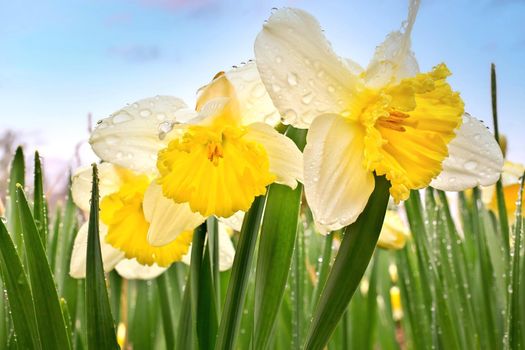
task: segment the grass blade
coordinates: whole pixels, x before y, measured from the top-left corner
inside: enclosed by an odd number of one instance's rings
[[[273,184],[269,187],[264,218],[262,223],[257,264],[255,285],[255,320],[254,349],[267,349],[276,323],[277,316],[283,297],[287,279],[290,269],[296,236],[302,192],[302,185],[300,184],[294,189],[283,185]],[[305,144],[306,131],[289,127],[288,135],[298,146],[302,150]]]
[[[23,151],[20,145],[16,150],[15,155],[11,164],[10,179],[9,177],[8,195],[7,220],[8,230],[12,235],[15,246],[23,262],[24,258],[22,232],[20,218],[17,214],[17,207],[16,198],[17,184],[20,184],[23,188],[25,184],[25,164]]]
[[[209,262],[211,264],[210,268],[212,279],[212,284],[215,294],[215,304],[217,315],[220,315],[221,295],[220,277],[219,264],[219,235],[218,220],[213,215],[207,219],[207,230],[208,234],[207,237],[208,241],[207,246],[207,253],[210,255]]]
[[[194,232],[192,245],[190,271],[192,306],[192,318],[195,324],[199,349],[212,349],[215,343],[218,325],[218,316],[216,310],[216,294],[213,287],[213,279],[211,265],[210,247],[205,246],[207,224],[203,222]]]
[[[24,245],[28,267],[30,283],[35,303],[35,309],[43,347],[51,349],[66,349],[70,348],[69,335],[68,335],[61,309],[57,291],[51,270],[47,261],[41,238],[32,215],[22,187],[20,184],[17,188],[17,196],[18,212],[23,231],[24,241]]]
[[[33,213],[38,230],[39,230],[44,248],[45,249],[47,244],[48,228],[48,224],[47,203],[44,192],[43,185],[43,177],[42,173],[40,157],[38,153],[39,152],[35,152],[34,165],[34,202]]]
[[[54,270],[54,274],[56,278],[59,294],[63,296],[65,287],[66,280],[71,278],[68,274],[71,255],[75,234],[77,230],[77,209],[72,199],[71,190],[69,190],[67,199],[58,233],[55,238],[57,241],[52,248],[56,251]],[[70,300],[67,300],[70,304],[71,306]]]
[[[355,223],[347,227],[342,242],[318,304],[316,308],[307,338],[305,349],[323,349],[344,313],[369,263],[376,246],[388,203],[390,183],[383,177],[376,177],[375,188],[364,210]]]
[[[313,308],[317,305],[328,276],[332,257],[333,243],[333,239],[336,232],[334,232],[325,236],[323,249],[323,253],[319,261],[318,271],[319,271],[318,279],[313,292],[313,297],[311,306]],[[343,232],[337,231],[339,235]]]
[[[118,345],[106,287],[101,251],[99,235],[99,203],[98,180],[97,167],[93,163],[93,180],[88,235],[86,266],[86,303],[87,325],[87,333],[88,349],[113,349],[118,348]]]
[[[291,264],[296,236],[300,202],[303,187],[299,184],[295,191],[284,185],[272,184],[269,189],[265,214],[262,225],[257,264],[255,296],[255,322],[254,349],[264,349],[268,347],[269,341],[274,328],[278,311],[281,304]]]
[[[15,332],[18,336],[18,346],[23,349],[40,349],[41,345],[32,296],[28,281],[20,260],[13,243],[3,222],[0,220],[0,270],[8,298],[11,315]]]
[[[516,219],[514,227],[514,244],[512,258],[512,266],[509,292],[509,307],[507,311],[510,315],[508,337],[510,348],[513,349],[520,349],[521,330],[520,305],[520,295],[521,291],[520,284],[520,262],[523,234],[522,208],[523,202],[523,191],[525,178],[525,174],[523,174],[521,180],[515,214]]]
[[[178,324],[178,328],[176,341],[176,345],[175,349],[190,350],[195,348],[193,342],[195,330],[192,326],[191,295],[190,278],[188,277],[186,284],[182,301],[182,305]]]
[[[263,210],[266,196],[259,196],[254,201],[250,209],[245,215],[236,252],[229,283],[222,318],[220,323],[216,347],[218,349],[234,349],[242,315],[247,289],[248,281],[251,270],[251,266]]]
[[[502,180],[501,176],[496,184],[496,192],[497,204],[499,215],[499,219],[501,232],[503,237],[506,244],[505,247],[508,253],[510,248],[509,239],[509,233],[510,233],[507,213],[504,196]],[[491,94],[492,108],[494,131],[494,135],[496,140],[500,145],[497,106],[497,92],[496,71],[495,66],[492,62],[491,67]]]

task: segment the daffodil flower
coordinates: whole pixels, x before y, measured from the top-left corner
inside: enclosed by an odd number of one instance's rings
[[[385,175],[391,184],[390,193],[396,202],[407,199],[411,190],[424,188],[429,185],[445,190],[460,190],[468,187],[493,184],[498,178],[503,162],[501,152],[493,137],[479,121],[464,113],[463,103],[458,93],[453,91],[445,79],[451,74],[445,64],[439,64],[428,73],[419,73],[418,65],[410,46],[410,36],[420,2],[412,0],[408,18],[400,31],[392,32],[378,48],[365,71],[356,62],[336,56],[314,16],[298,9],[284,8],[273,13],[256,39],[255,48],[256,63],[263,81],[275,105],[288,123],[300,128],[309,128],[304,155],[304,181],[306,198],[317,222],[327,231],[338,229],[354,222],[363,210],[374,187],[374,175]]]
[[[190,109],[180,100],[174,97],[162,96],[139,101],[126,107],[99,123],[90,138],[90,142],[96,154],[103,160],[141,173],[152,174],[156,177],[144,195],[144,211],[150,222],[148,242],[154,245],[165,245],[175,240],[183,229],[175,217],[190,217],[202,221],[210,215],[236,220],[235,216],[249,209],[255,197],[264,194],[268,185],[275,182],[287,185],[294,188],[302,177],[302,154],[290,139],[278,133],[271,125],[279,121],[279,116],[259,77],[255,64],[252,62],[226,73],[219,73],[209,85],[201,89],[195,110]]]
[[[503,190],[505,201],[505,205],[510,222],[512,225],[515,221],[516,203],[518,199],[520,184],[520,179],[523,175],[525,171],[525,168],[522,164],[505,161],[501,178],[502,180]],[[495,186],[490,186],[482,188],[482,200],[488,207],[496,213],[498,213],[497,195]],[[522,215],[525,215],[525,206],[522,206]]]
[[[410,237],[410,232],[407,227],[396,210],[387,210],[386,213],[383,224],[378,241],[377,246],[384,249],[398,250],[403,248],[405,245],[408,237]]]
[[[186,225],[190,229],[181,233],[171,242],[162,246],[152,246],[147,240],[147,234],[150,226],[147,213],[143,212],[143,204],[145,192],[154,188],[149,186],[151,179],[144,175],[137,174],[129,170],[107,163],[99,164],[100,219],[99,223],[102,259],[105,271],[109,271],[115,268],[120,275],[128,279],[146,279],[155,278],[163,272],[174,262],[181,261],[189,263],[187,257],[192,239],[192,229],[200,223],[194,221],[178,222],[182,227]],[[89,210],[91,189],[91,167],[79,169],[73,176],[72,183],[72,194],[75,204],[87,214]],[[75,239],[70,266],[70,276],[77,278],[85,277],[88,223],[84,223],[79,230]],[[235,252],[231,240],[222,225],[219,231],[220,269],[227,270],[232,266],[233,258]],[[184,220],[189,218],[182,216],[174,219]]]

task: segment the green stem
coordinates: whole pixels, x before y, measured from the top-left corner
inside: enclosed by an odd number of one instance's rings
[[[509,234],[510,230],[509,229],[508,217],[506,208],[502,181],[501,176],[496,185],[496,190],[497,202],[500,226],[501,232],[503,236],[507,253],[510,251]],[[497,104],[497,91],[496,72],[494,62],[491,65],[491,90],[492,108],[494,131],[494,135],[496,140],[501,147],[500,141],[498,121]]]
[[[254,201],[250,210],[246,213],[241,231],[230,278],[223,312],[218,334],[216,345],[216,349],[234,349],[237,336],[239,331],[242,312],[244,305],[255,247],[266,196],[258,196]]]
[[[375,188],[364,210],[355,223],[347,227],[337,255],[318,304],[315,310],[305,346],[309,350],[320,350],[324,348],[344,313],[372,257],[381,229],[388,202],[390,184],[385,177],[376,177]]]

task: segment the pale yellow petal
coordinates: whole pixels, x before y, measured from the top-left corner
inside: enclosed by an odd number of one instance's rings
[[[487,186],[494,184],[500,176],[504,162],[503,156],[499,146],[491,132],[477,119],[465,114],[463,117],[463,123],[457,132],[455,138],[449,143],[448,148],[449,155],[443,162],[443,171],[432,181],[430,185],[435,188],[447,191],[460,191],[480,185]]]
[[[167,268],[158,266],[156,263],[150,266],[138,263],[136,259],[124,259],[115,266],[116,271],[118,272],[120,276],[129,280],[139,279],[140,280],[148,280],[153,279],[165,272]]]
[[[218,220],[227,226],[236,231],[240,231],[241,229],[244,218],[245,212],[241,211],[237,212],[231,216],[226,218],[222,217],[219,217]]]
[[[377,47],[374,56],[368,66],[364,77],[368,87],[377,88],[396,83],[403,79],[412,77],[419,73],[419,67],[416,59],[411,49],[411,32],[415,21],[419,6],[419,0],[410,0],[408,19],[404,22],[401,30],[392,32],[388,35],[384,42]]]
[[[407,238],[409,237],[410,233],[406,225],[402,220],[397,211],[387,210],[377,245],[382,248],[386,249],[390,249],[397,250],[401,249],[405,246]]]
[[[219,223],[219,271],[223,272],[228,270],[232,267],[235,255],[235,249],[232,242],[227,230],[226,225]],[[191,262],[191,245],[186,255],[184,255],[181,261],[189,266]]]
[[[273,13],[257,37],[255,44],[256,63],[262,80],[275,105],[281,114],[285,123],[301,128],[308,128],[314,118],[321,114],[328,113],[339,113],[348,107],[344,104],[354,94],[359,81],[352,73],[346,62],[337,56],[332,49],[331,45],[325,37],[316,19],[305,11],[292,8],[282,8]]]
[[[75,239],[71,256],[69,273],[72,278],[85,278],[86,270],[86,260],[88,236],[88,222],[85,222],[80,228]],[[99,223],[99,230],[101,251],[104,269],[105,272],[110,272],[124,257],[124,253],[105,242],[105,238],[107,233],[107,228],[105,224]]]
[[[280,120],[280,116],[265,88],[260,78],[256,65],[254,60],[226,72],[222,72],[216,75],[212,82],[199,90],[199,95],[196,110],[200,110],[205,103],[213,98],[220,97],[235,97],[238,101],[243,125],[247,125],[256,122],[264,122],[274,126],[278,124]],[[226,79],[230,84],[224,83]]]
[[[191,231],[206,220],[204,217],[197,213],[192,212],[188,204],[186,203],[179,204],[163,196],[161,187],[154,180],[145,192],[143,206],[144,213],[146,220],[150,223],[147,238],[149,243],[154,246],[161,246],[169,243],[176,239],[178,235],[185,231]]]
[[[297,181],[302,182],[303,174],[303,156],[301,152],[292,140],[278,132],[267,124],[261,123],[255,123],[248,126],[248,133],[246,137],[258,143],[263,145],[268,155],[270,163],[270,172],[276,176],[276,182],[294,188],[297,186]]]
[[[314,120],[307,136],[307,144],[304,151],[304,182],[306,198],[317,223],[327,231],[339,229],[353,223],[364,209],[374,188],[374,178],[372,172],[366,170],[363,164],[364,132],[357,124],[352,123],[337,115],[322,115]]]
[[[90,208],[90,204],[92,184],[92,166],[85,166],[77,169],[72,176],[72,184],[71,189],[73,201],[79,208],[85,212],[89,212]],[[121,181],[117,170],[111,163],[102,163],[97,166],[99,179],[99,193],[101,197],[103,197],[114,192],[118,191]]]
[[[174,124],[184,122],[195,116],[195,112],[187,108],[183,101],[177,98],[168,96],[159,96],[141,100],[131,104],[116,112],[109,117],[100,121],[97,125],[90,138],[90,143],[94,151],[101,159],[141,173],[155,173],[155,168],[157,152],[166,145],[167,141],[164,136],[172,130]]]

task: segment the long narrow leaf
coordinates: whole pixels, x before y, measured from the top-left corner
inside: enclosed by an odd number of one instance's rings
[[[236,252],[226,296],[225,304],[220,324],[216,346],[217,349],[234,349],[242,315],[244,304],[254,251],[265,201],[266,196],[259,196],[254,201],[251,208],[245,215]]]
[[[264,349],[268,347],[271,336],[276,323],[277,314],[282,301],[292,259],[302,194],[302,185],[300,184],[294,189],[278,184],[272,184],[269,189],[265,213],[261,229],[256,275],[255,302],[255,324],[254,349]],[[290,127],[287,135],[297,144],[300,149],[304,148],[306,136],[306,130],[301,130]]]
[[[355,223],[347,227],[337,255],[318,304],[315,311],[306,342],[305,349],[323,349],[344,313],[369,263],[375,248],[381,229],[389,197],[388,191],[391,184],[383,177],[375,177],[375,188],[364,210]]]
[[[514,244],[512,258],[513,258],[510,285],[508,292],[509,292],[509,309],[506,311],[510,313],[509,332],[508,331],[510,349],[519,349],[521,346],[520,342],[521,336],[521,326],[522,321],[520,317],[520,310],[522,306],[519,305],[521,289],[520,284],[520,259],[522,247],[523,231],[522,211],[525,174],[523,174],[521,180],[519,190],[515,216],[516,216],[514,228]]]
[[[8,230],[12,236],[16,248],[23,261],[24,252],[22,234],[22,230],[20,218],[17,214],[16,191],[18,183],[23,187],[25,184],[25,164],[23,150],[19,146],[16,150],[15,155],[11,164],[8,192],[7,220]]]
[[[496,192],[497,204],[499,216],[500,227],[503,238],[504,238],[506,251],[509,252],[510,247],[509,238],[509,226],[507,213],[504,196],[502,178],[501,180],[501,176],[496,184]],[[494,135],[497,142],[500,143],[499,129],[498,124],[497,101],[497,92],[496,69],[494,64],[492,62],[491,67],[491,96],[492,108],[494,131]]]
[[[48,228],[48,224],[47,203],[44,192],[43,183],[43,177],[40,158],[38,152],[35,152],[34,165],[34,206],[33,213],[38,230],[39,230],[44,248],[45,248],[47,244]]]
[[[113,349],[118,348],[118,345],[106,287],[101,251],[99,235],[99,203],[98,180],[97,167],[93,163],[93,178],[89,224],[86,263],[86,301],[88,349]]]
[[[18,337],[18,344],[21,349],[40,349],[41,345],[34,307],[33,299],[27,278],[13,243],[3,222],[0,219],[0,270],[7,295],[9,299],[9,305],[13,322],[14,329]]]
[[[69,336],[65,324],[61,309],[57,291],[51,270],[47,261],[41,238],[32,215],[23,190],[22,186],[17,186],[17,197],[18,211],[23,232],[24,240],[24,245],[28,267],[30,283],[35,303],[35,309],[43,347],[51,349],[70,349]]]

